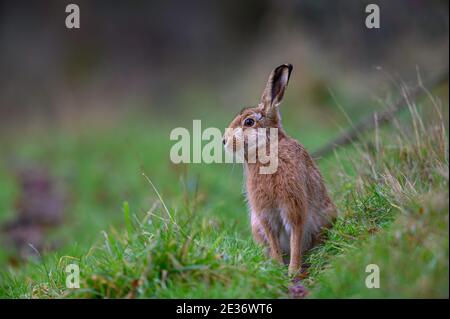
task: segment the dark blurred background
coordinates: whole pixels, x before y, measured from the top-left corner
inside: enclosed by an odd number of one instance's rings
[[[350,92],[355,105],[373,95],[374,88],[390,87],[392,79],[410,80],[416,78],[417,66],[425,79],[448,68],[448,1],[402,0],[390,1],[321,1],[309,0],[191,1],[20,1],[0,1],[0,125],[2,130],[33,125],[70,126],[79,121],[99,119],[105,122],[122,114],[144,111],[161,118],[187,113],[198,104],[206,105],[213,110],[240,109],[243,105],[256,102],[268,73],[274,66],[287,61],[295,65],[295,83],[291,95],[293,99],[319,107],[327,103],[328,88]],[[365,6],[373,2],[381,7],[381,29],[365,29]],[[72,2],[80,5],[81,29],[65,29],[65,6]]]

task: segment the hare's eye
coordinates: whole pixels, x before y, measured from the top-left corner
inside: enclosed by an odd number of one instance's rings
[[[244,124],[244,126],[250,127],[254,125],[255,122],[254,119],[250,118],[246,118],[248,119],[245,119]]]

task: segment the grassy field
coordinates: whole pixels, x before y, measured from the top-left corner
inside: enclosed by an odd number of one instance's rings
[[[38,163],[52,163],[52,173],[61,177],[70,195],[64,226],[51,232],[51,239],[59,242],[58,251],[42,251],[39,256],[18,267],[10,263],[11,250],[0,250],[0,296],[8,298],[61,298],[65,297],[114,298],[287,298],[289,282],[286,267],[272,263],[252,240],[242,190],[242,168],[238,165],[213,164],[172,165],[168,157],[171,144],[168,138],[171,126],[160,122],[158,126],[137,121],[130,125],[64,134],[53,132],[29,135],[24,133],[21,139],[3,139],[0,153],[13,155],[0,157],[0,220],[6,220],[14,214],[13,203],[20,191],[8,169],[8,164],[18,158]],[[442,108],[430,97],[416,107],[412,105],[395,125],[368,133],[362,141],[318,162],[340,212],[340,216],[330,231],[326,242],[309,253],[304,260],[310,267],[303,283],[308,289],[310,298],[361,298],[448,297],[448,181],[447,104]],[[337,132],[330,130],[295,130],[287,121],[286,130],[311,149]],[[67,289],[65,266],[77,262],[81,271],[81,289]],[[379,289],[368,289],[365,285],[367,264],[379,265],[381,281]]]

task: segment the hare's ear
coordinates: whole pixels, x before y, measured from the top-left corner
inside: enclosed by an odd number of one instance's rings
[[[274,69],[270,75],[267,83],[262,95],[261,99],[262,107],[267,111],[279,105],[282,101],[290,76],[293,66],[290,64],[283,64]]]

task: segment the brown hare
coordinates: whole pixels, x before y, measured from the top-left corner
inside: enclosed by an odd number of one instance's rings
[[[336,208],[329,196],[321,175],[313,160],[303,146],[286,134],[282,127],[279,106],[283,98],[293,66],[289,64],[284,64],[272,70],[258,106],[243,109],[230,124],[225,133],[223,142],[226,150],[235,155],[240,150],[244,149],[244,170],[246,186],[246,194],[250,212],[252,232],[255,240],[267,247],[270,257],[279,262],[289,261],[289,274],[298,274],[301,269],[302,254],[320,241],[323,229],[329,227],[337,214]],[[254,154],[258,148],[264,148],[267,152],[266,145],[277,155],[277,169],[270,173],[261,173],[261,167],[265,165],[259,159],[260,153]],[[267,132],[274,129],[278,132],[275,138]],[[257,161],[250,161],[249,156],[253,155]],[[276,143],[278,148],[272,148]]]

